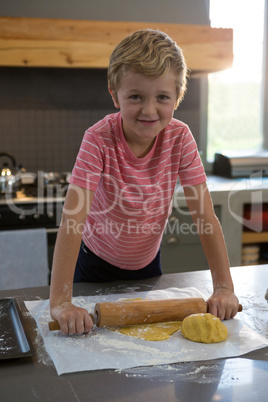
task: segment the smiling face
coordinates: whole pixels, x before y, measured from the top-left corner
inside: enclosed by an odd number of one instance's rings
[[[176,85],[175,74],[171,71],[163,76],[156,78],[152,78],[140,73],[130,71],[122,77],[119,88],[116,93],[110,90],[114,103],[115,107],[120,108],[123,124],[123,131],[128,144],[140,144],[146,146],[150,146],[154,141],[156,137],[169,123],[173,116],[177,100]]]

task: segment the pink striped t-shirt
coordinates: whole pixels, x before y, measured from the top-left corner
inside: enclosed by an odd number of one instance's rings
[[[108,115],[85,132],[72,174],[70,183],[95,192],[90,211],[83,230],[83,240],[88,248],[104,260],[122,269],[135,270],[145,267],[154,259],[160,247],[162,237],[171,209],[173,193],[178,177],[182,186],[191,186],[206,182],[206,175],[197,148],[196,143],[187,125],[173,118],[166,128],[159,133],[153,146],[149,153],[143,158],[136,158],[128,146],[123,133],[121,119],[121,112]]]

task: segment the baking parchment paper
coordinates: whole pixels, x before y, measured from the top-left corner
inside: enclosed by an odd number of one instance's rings
[[[195,343],[183,338],[179,330],[167,340],[154,342],[127,336],[107,329],[94,327],[88,335],[81,335],[65,336],[59,331],[51,332],[48,328],[48,323],[51,319],[49,311],[49,300],[37,301],[24,301],[25,305],[36,321],[39,330],[43,338],[45,347],[53,362],[59,375],[66,373],[81,371],[107,369],[123,369],[141,366],[148,366],[191,361],[200,361],[239,356],[254,350],[259,349],[268,345],[268,340],[263,336],[243,324],[239,317],[239,312],[235,318],[224,322],[228,330],[228,336],[226,341],[214,344]],[[84,308],[93,313],[96,302],[113,301],[138,297],[152,299],[185,298],[190,297],[201,297],[205,298],[203,294],[195,288],[167,288],[169,289],[143,292],[103,295],[73,298],[73,304]]]

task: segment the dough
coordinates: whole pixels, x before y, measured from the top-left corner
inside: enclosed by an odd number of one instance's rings
[[[182,322],[180,321],[175,321],[173,322],[155,323],[135,325],[123,327],[112,328],[108,328],[108,329],[125,335],[142,339],[149,341],[160,341],[168,339],[170,336],[181,328]],[[143,300],[142,298],[134,298],[132,299],[124,299],[124,301]]]
[[[117,328],[108,328],[111,330],[133,337],[150,341],[160,341],[168,339],[170,335],[171,335],[177,331],[181,328],[182,322],[180,321],[176,321],[172,322],[157,323],[147,324],[143,324],[123,327]]]
[[[184,337],[190,340],[195,342],[208,343],[215,343],[223,341],[227,338],[228,331],[225,325],[221,321],[218,317],[216,317],[209,313],[200,313],[191,315],[185,318],[182,323],[181,332]]]

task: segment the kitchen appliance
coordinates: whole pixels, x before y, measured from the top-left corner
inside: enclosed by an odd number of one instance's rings
[[[253,174],[259,173],[263,176],[268,176],[268,150],[255,152],[240,152],[242,153],[235,152],[219,153],[215,153],[215,157],[213,165],[213,174],[229,178],[242,177],[248,177]]]
[[[30,173],[28,172],[21,174],[21,187],[24,195],[31,197],[44,197],[42,196],[51,197],[59,197],[65,196],[68,186],[70,176],[70,172],[46,172],[40,171],[37,173]]]
[[[0,172],[0,195],[10,194],[14,196],[16,192],[19,187],[19,180],[20,178],[19,173],[20,169],[18,167],[17,169],[17,164],[15,159],[14,156],[7,152],[0,152],[0,158],[4,158],[4,160],[8,159],[12,163],[12,167],[10,167],[8,162],[4,161]]]
[[[65,173],[59,176],[59,180],[47,180],[47,175],[43,172],[39,172],[34,175],[32,174],[29,180],[22,180],[20,191],[13,195],[8,193],[0,199],[0,231],[9,230],[30,229],[45,228],[47,233],[48,258],[50,271],[52,267],[52,260],[57,233],[61,220],[62,210],[66,192],[68,187],[68,182],[69,174]],[[50,274],[47,282],[50,283]]]

